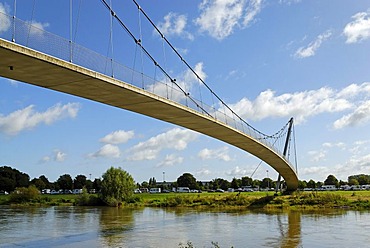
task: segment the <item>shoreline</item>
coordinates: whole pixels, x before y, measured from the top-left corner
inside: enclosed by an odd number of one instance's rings
[[[259,209],[272,210],[276,209],[293,210],[311,210],[332,209],[355,210],[370,210],[370,191],[355,191],[351,192],[345,191],[339,191],[323,192],[314,191],[310,192],[294,192],[288,195],[284,195],[280,194],[276,195],[272,192],[229,193],[177,193],[155,194],[135,194],[128,202],[122,203],[122,207],[140,207],[173,208],[180,207],[189,208],[213,208],[249,210]],[[19,203],[13,203],[9,202],[9,196],[5,195],[0,195],[0,205],[21,206],[105,206],[102,202],[98,200],[98,195],[88,195],[91,200],[90,204],[80,202],[84,195],[41,195],[35,200]]]

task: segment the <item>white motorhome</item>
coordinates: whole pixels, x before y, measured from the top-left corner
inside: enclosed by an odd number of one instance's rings
[[[149,193],[152,193],[150,194],[155,193],[161,193],[161,189],[159,188],[150,188]]]
[[[178,187],[177,190],[178,193],[189,193],[190,191],[189,187]]]
[[[336,186],[334,185],[322,185],[320,188],[320,190],[327,191],[333,191],[337,190]]]

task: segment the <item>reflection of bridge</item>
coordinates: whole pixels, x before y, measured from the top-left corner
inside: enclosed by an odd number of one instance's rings
[[[161,81],[145,76],[143,71],[138,72],[121,65],[111,58],[107,58],[78,45],[70,41],[45,31],[20,20],[0,12],[0,20],[5,20],[10,23],[5,31],[0,31],[0,76],[62,92],[136,112],[161,120],[182,126],[199,132],[223,141],[250,153],[261,159],[275,169],[285,180],[288,190],[295,190],[298,186],[298,179],[296,170],[289,161],[286,151],[286,142],[283,154],[276,146],[287,132],[287,125],[277,133],[271,136],[265,135],[249,125],[234,112],[212,91],[191,67],[190,70],[206,92],[200,93],[203,97],[199,101],[189,92],[190,88],[172,78],[154,59],[134,36],[128,31],[134,40],[136,46],[144,52],[165,79]],[[216,99],[217,103],[205,104],[208,93],[208,99]],[[111,11],[113,17],[118,18],[115,13]],[[117,20],[125,27],[120,19]],[[162,39],[168,40],[161,34]],[[268,141],[273,138],[273,142]]]

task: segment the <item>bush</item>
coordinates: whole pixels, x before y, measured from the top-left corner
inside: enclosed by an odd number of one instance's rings
[[[32,185],[27,188],[26,187],[22,187],[16,188],[16,190],[11,193],[10,196],[9,201],[12,203],[22,203],[34,201],[39,199],[40,193],[36,186]]]

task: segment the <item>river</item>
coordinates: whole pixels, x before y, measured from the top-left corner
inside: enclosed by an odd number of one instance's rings
[[[273,212],[255,211],[241,211],[227,212],[219,210],[200,211],[189,208],[166,209],[150,208],[131,209],[102,207],[18,207],[0,206],[0,247],[136,247],[182,247],[188,247],[188,240],[195,247],[218,247],[211,242],[215,242],[220,248],[241,247],[367,247],[370,243],[370,211],[361,212],[357,211],[331,210],[327,211],[277,211]]]

